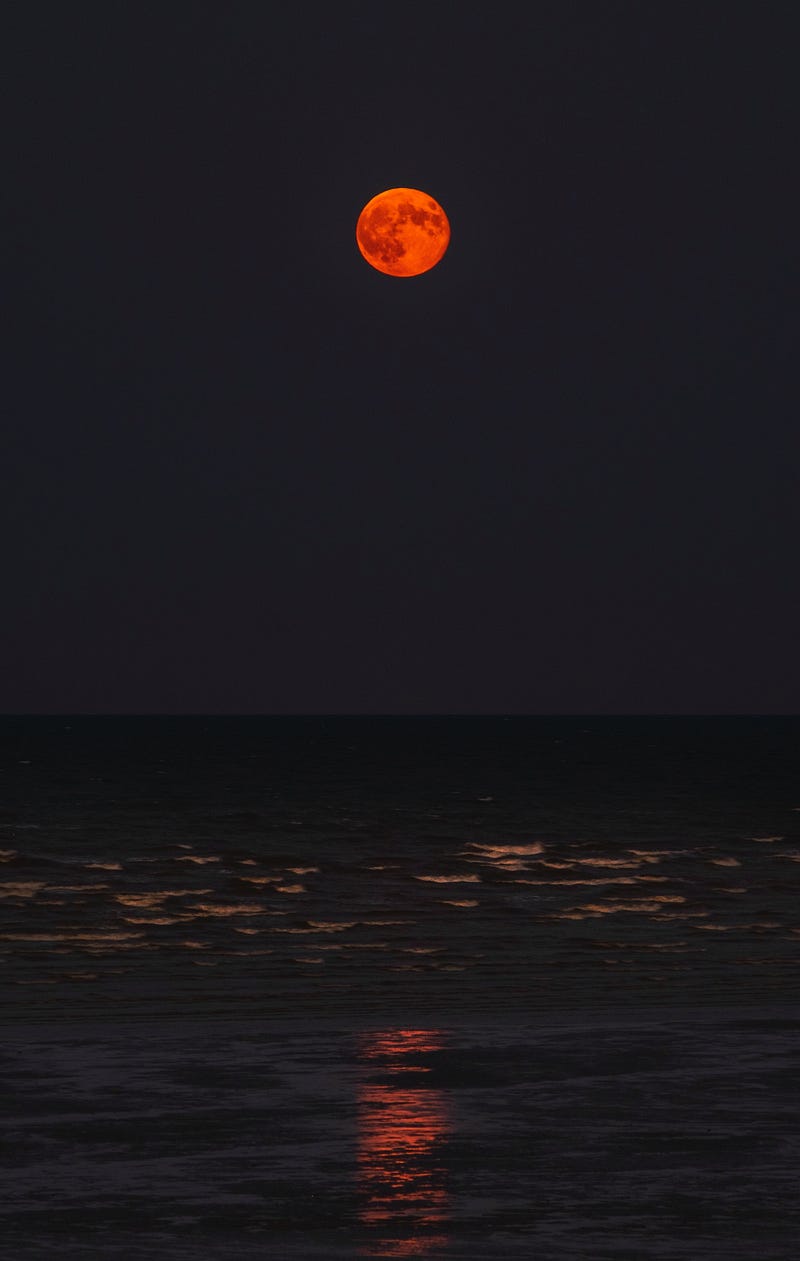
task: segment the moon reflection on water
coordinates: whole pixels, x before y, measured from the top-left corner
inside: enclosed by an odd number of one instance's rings
[[[440,1150],[452,1127],[445,1092],[425,1085],[423,1075],[431,1070],[424,1064],[424,1055],[443,1048],[443,1035],[435,1030],[399,1030],[362,1035],[357,1049],[362,1074],[357,1097],[358,1132],[357,1157],[360,1224],[370,1231],[369,1245],[362,1250],[372,1256],[391,1257],[421,1256],[447,1243],[448,1196],[445,1169]]]

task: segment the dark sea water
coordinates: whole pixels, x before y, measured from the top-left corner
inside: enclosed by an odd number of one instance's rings
[[[800,719],[783,718],[84,718],[0,718],[0,944],[2,971],[5,1165],[0,1257],[207,1258],[394,1256],[584,1258],[796,1257],[800,1219],[793,1192],[800,1149],[798,964],[800,960]]]

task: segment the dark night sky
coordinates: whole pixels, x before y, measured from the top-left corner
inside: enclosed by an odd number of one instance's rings
[[[26,3],[4,20],[6,260],[3,402],[2,709],[7,712],[796,712],[800,707],[797,541],[800,536],[798,159],[800,114],[793,5],[590,3],[484,4]],[[438,269],[410,281],[380,276],[359,257],[353,227],[364,202],[390,185],[418,186],[441,201],[452,223],[451,249]]]

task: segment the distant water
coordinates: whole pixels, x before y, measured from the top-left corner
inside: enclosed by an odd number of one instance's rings
[[[510,1009],[529,1012],[607,1003],[716,1003],[796,997],[800,938],[800,720],[789,718],[55,718],[0,718],[0,937],[4,1012],[29,1017],[86,1012],[287,1015],[397,1011],[443,1017]]]

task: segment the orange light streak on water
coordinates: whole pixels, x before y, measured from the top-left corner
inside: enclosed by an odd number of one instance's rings
[[[431,1070],[424,1063],[424,1054],[442,1049],[442,1036],[433,1030],[399,1030],[365,1035],[360,1042],[358,1054],[363,1078],[358,1088],[357,1101],[358,1126],[357,1155],[360,1224],[378,1232],[362,1250],[369,1255],[385,1257],[423,1256],[448,1242],[442,1228],[448,1217],[448,1200],[443,1167],[436,1148],[450,1132],[449,1110],[444,1092],[424,1085],[409,1085],[407,1073],[423,1075]]]

